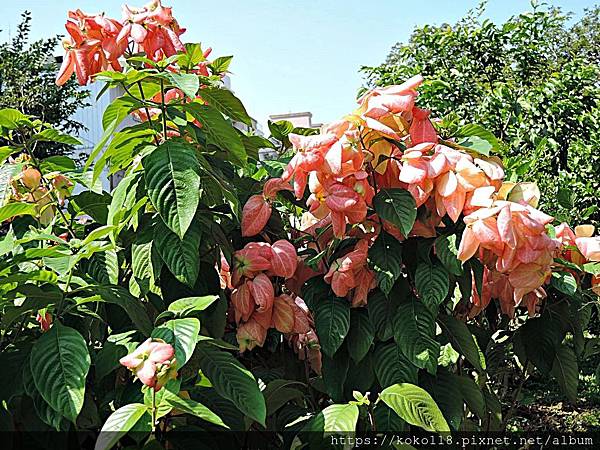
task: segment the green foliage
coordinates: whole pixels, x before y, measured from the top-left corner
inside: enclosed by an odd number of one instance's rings
[[[44,334],[33,346],[30,359],[31,372],[36,388],[50,407],[69,420],[74,423],[82,408],[84,400],[86,378],[90,365],[90,358],[85,340],[76,330],[62,325],[57,322],[48,333]]]
[[[404,420],[412,425],[416,425],[428,431],[441,433],[451,431],[439,408],[435,402],[427,392],[419,387],[409,383],[401,383],[392,385],[381,392],[379,399],[382,401]]]
[[[208,344],[200,344],[198,348],[200,355],[200,366],[203,372],[213,385],[218,394],[233,402],[240,411],[249,417],[264,425],[266,414],[265,400],[259,389],[255,379],[251,372],[246,369],[231,355]]]
[[[315,326],[320,339],[321,348],[326,355],[332,357],[342,344],[348,332],[350,325],[350,308],[348,302],[344,299],[334,297],[332,298],[324,298],[315,306]]]
[[[17,26],[16,33],[10,42],[0,43],[0,104],[0,108],[15,108],[28,115],[33,116],[57,128],[51,132],[63,137],[58,139],[38,134],[39,145],[35,149],[36,155],[42,158],[54,155],[70,154],[79,142],[73,138],[67,137],[69,133],[76,133],[83,129],[83,125],[72,118],[73,114],[79,109],[87,105],[88,91],[81,90],[74,78],[59,88],[54,82],[58,65],[51,56],[60,41],[59,36],[30,43],[31,13],[23,12],[21,23]],[[0,137],[0,147],[5,143]]]
[[[427,205],[418,208],[412,194],[403,189],[377,189],[371,165],[361,174],[376,194],[365,206],[367,221],[347,223],[346,237],[334,236],[325,220],[309,230],[297,224],[307,207],[285,189],[272,196],[263,192],[270,219],[251,246],[240,230],[240,207],[251,195],[260,194],[265,177],[279,177],[290,160],[290,133],[310,135],[316,132],[284,122],[269,123],[270,139],[242,132],[232,125],[252,123],[242,103],[220,82],[230,57],[207,62],[200,44],[186,44],[187,51],[159,61],[128,53],[123,72],[101,72],[96,79],[126,92],[109,106],[103,116],[104,133],[82,170],[68,157],[37,158],[33,150],[42,143],[75,144],[66,133],[15,109],[0,110],[0,134],[7,144],[0,148],[0,363],[0,397],[8,424],[18,429],[67,430],[95,433],[102,427],[96,447],[103,450],[118,445],[177,447],[170,430],[235,431],[264,430],[277,432],[277,443],[317,448],[324,433],[423,430],[436,433],[504,429],[522,398],[510,389],[513,378],[524,384],[532,375],[552,378],[570,402],[578,401],[579,373],[586,360],[598,354],[597,305],[589,279],[600,271],[594,261],[581,265],[558,257],[546,285],[547,298],[540,304],[526,296],[514,316],[508,320],[510,301],[487,298],[494,281],[484,277],[485,257],[460,263],[458,250],[465,224],[445,218],[424,238],[416,229],[427,221]],[[482,98],[493,115],[504,109],[491,107],[486,89],[475,94],[464,87],[490,76],[502,91],[502,76],[476,61],[453,58],[465,69],[476,64],[475,79],[446,86],[439,64],[452,60],[439,59],[427,43],[430,58],[420,70],[435,70],[422,95],[429,106],[443,110],[453,101],[461,117],[447,117],[439,124],[442,137],[456,136],[454,145],[474,155],[511,155],[506,145],[514,129],[511,118],[500,141],[483,126],[465,124]],[[504,39],[516,39],[509,69],[493,58],[485,64],[540,81],[527,87],[517,83],[513,93],[526,97],[540,88],[548,56],[518,45],[544,16],[548,26],[562,23],[558,14],[536,10],[502,27],[486,24],[487,36],[454,36],[453,27],[429,28],[429,35],[416,33],[413,44],[429,38],[443,49],[440,32],[466,47],[469,41],[492,52],[506,51]],[[569,211],[579,203],[576,184],[559,187],[556,204]],[[103,192],[96,182],[104,170],[124,176],[113,192]],[[215,433],[214,447],[243,448],[239,433]],[[276,263],[290,270],[299,256],[314,273],[299,264],[294,277],[275,275]],[[151,119],[123,127],[126,116],[151,109]],[[179,88],[186,98],[163,103],[154,95]],[[257,162],[258,150],[266,146],[279,154],[271,162]],[[364,185],[356,184],[353,189],[339,189],[351,204]],[[487,310],[474,319],[474,304],[490,300]],[[460,24],[462,31],[483,26],[474,19]],[[282,250],[280,239],[288,239],[298,254]],[[209,75],[198,75],[194,66],[204,62]],[[520,134],[524,148],[536,139]],[[241,289],[240,278],[250,290],[249,299]],[[270,270],[254,269],[269,262]]]

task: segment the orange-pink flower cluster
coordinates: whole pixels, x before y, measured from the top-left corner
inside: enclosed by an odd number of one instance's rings
[[[376,281],[374,273],[368,267],[367,260],[369,245],[369,239],[360,239],[353,250],[333,262],[329,270],[325,276],[325,280],[330,283],[333,291],[338,297],[345,297],[350,294],[351,303],[353,307],[357,307],[366,305],[368,292],[376,287]]]
[[[137,378],[145,385],[158,391],[171,379],[175,379],[177,375],[174,347],[160,339],[147,338],[136,350],[120,359],[120,363],[134,373]]]
[[[163,7],[160,0],[153,0],[142,8],[135,8],[123,5],[123,20],[107,18],[102,14],[87,14],[79,10],[68,12],[69,19],[65,25],[68,35],[63,41],[63,46],[66,51],[62,65],[57,76],[56,83],[61,86],[75,73],[80,85],[86,85],[92,76],[102,71],[109,70],[122,71],[119,59],[132,44],[131,52],[144,52],[148,58],[157,61],[186,50],[179,37],[186,29],[181,29],[172,14],[172,7]]]
[[[270,244],[262,242],[250,243],[234,254],[234,265],[231,280],[234,289],[231,294],[231,300],[235,321],[238,325],[237,338],[241,351],[263,345],[269,328],[273,327],[285,334],[306,334],[312,329],[312,322],[301,300],[285,293],[276,294],[272,279],[277,277],[289,279],[293,277],[297,267],[297,257],[295,247],[287,240],[280,240]]]
[[[526,294],[535,293],[551,275],[551,268],[555,254],[559,246],[558,242],[548,236],[546,226],[552,222],[553,218],[527,204],[500,200],[496,200],[491,206],[478,209],[464,218],[466,225],[459,248],[458,257],[463,262],[478,254],[479,258],[490,271],[488,280],[495,283],[490,289],[490,294],[495,298],[500,299],[504,312],[508,312],[515,308],[510,305],[518,305]],[[482,303],[487,303],[487,299],[482,299]],[[546,296],[539,292],[541,297]]]
[[[305,233],[317,226],[322,228],[331,225],[333,233],[320,234],[319,243],[326,246],[334,237],[354,236],[360,238],[355,248],[335,261],[322,273],[336,295],[349,298],[354,307],[366,304],[368,292],[376,286],[375,278],[367,263],[368,247],[382,228],[401,240],[406,239],[394,225],[370,213],[376,190],[383,188],[403,188],[410,192],[421,212],[409,236],[435,237],[445,215],[455,223],[463,216],[466,226],[460,245],[459,257],[463,262],[476,255],[484,264],[484,288],[481,294],[473,290],[471,315],[477,314],[494,298],[499,299],[502,311],[511,316],[517,305],[524,304],[532,314],[538,302],[546,296],[543,286],[548,280],[560,246],[579,264],[600,259],[600,238],[593,238],[589,229],[577,234],[566,228],[557,230],[557,239],[550,238],[546,228],[554,219],[536,209],[539,192],[532,183],[503,183],[504,171],[500,158],[471,152],[455,142],[441,140],[429,118],[429,111],[416,107],[417,89],[423,80],[417,75],[401,85],[372,89],[359,99],[359,107],[354,113],[324,128],[320,134],[305,136],[289,134],[295,154],[280,179],[269,180],[262,195],[253,195],[243,209],[242,234],[251,237],[261,232],[271,216],[271,205],[280,189],[292,189],[298,199],[304,198],[306,186],[310,193],[306,201],[312,226],[303,228]],[[600,283],[600,276],[593,279],[594,286]],[[322,243],[325,235],[329,242]]]

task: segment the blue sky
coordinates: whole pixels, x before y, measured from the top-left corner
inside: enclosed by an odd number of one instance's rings
[[[270,114],[303,111],[312,111],[314,122],[332,121],[353,109],[356,91],[363,81],[358,71],[360,66],[381,64],[394,42],[406,40],[414,26],[430,23],[454,22],[478,4],[479,0],[429,0],[415,1],[393,0],[236,0],[232,1],[162,0],[165,5],[174,7],[174,15],[187,30],[183,37],[186,42],[203,42],[203,47],[213,46],[215,56],[233,54],[232,86],[251,114],[264,124]],[[63,32],[67,9],[79,8],[86,12],[105,11],[108,16],[120,19],[120,0],[1,0],[0,9],[0,41],[6,40],[10,30],[14,30],[21,12],[26,9],[33,13],[33,39]],[[498,23],[512,15],[529,9],[529,0],[489,0],[486,16]],[[585,7],[592,7],[595,0],[555,0],[550,3],[580,15]],[[129,1],[133,5],[143,5],[145,0]]]

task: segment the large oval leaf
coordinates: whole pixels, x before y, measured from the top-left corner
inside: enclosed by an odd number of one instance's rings
[[[177,367],[180,368],[190,359],[194,351],[200,330],[200,323],[198,319],[194,318],[186,318],[182,319],[174,319],[166,322],[153,330],[152,337],[159,338],[172,345],[175,349],[175,355],[177,363]]]
[[[407,383],[399,383],[382,390],[378,400],[382,401],[391,408],[403,419],[407,422],[431,432],[449,432],[450,429],[439,408],[431,396],[423,389],[415,385]]]
[[[174,233],[169,230],[161,220],[155,228],[154,241],[153,246],[155,245],[157,251],[163,261],[177,280],[190,286],[194,286],[198,276],[200,261],[198,251],[200,245],[201,235],[200,229],[197,223],[193,223],[187,231],[183,239],[181,239]]]
[[[95,445],[94,450],[107,450],[112,449],[115,444],[132,428],[149,409],[146,405],[139,403],[132,403],[122,407],[111,414],[103,426]]]
[[[0,223],[6,220],[14,217],[20,215],[26,215],[35,216],[36,212],[35,205],[31,204],[23,203],[11,203],[4,206],[0,207]]]
[[[232,119],[239,121],[249,126],[251,125],[251,119],[242,103],[230,90],[213,87],[207,87],[201,90],[200,96],[209,104],[219,111]]]
[[[354,404],[335,404],[329,406],[323,410],[321,414],[323,415],[324,419],[323,431],[335,433],[344,432],[355,432],[359,413],[358,406]]]
[[[379,287],[386,295],[388,295],[402,271],[402,246],[398,240],[389,233],[382,231],[368,251],[369,263],[375,273]]]
[[[208,343],[201,343],[197,345],[200,358],[200,366],[203,373],[211,382],[218,394],[234,403],[241,412],[265,426],[266,407],[264,398],[252,373],[244,367],[230,354],[220,350]]]
[[[448,315],[441,314],[437,319],[444,334],[448,339],[454,349],[464,356],[474,367],[478,371],[482,373],[483,369],[480,358],[479,350],[473,337],[466,324]]]
[[[343,342],[348,332],[350,323],[350,306],[347,300],[335,297],[325,298],[321,298],[315,309],[315,324],[317,333],[321,347],[324,353],[329,356],[333,356]]]
[[[424,303],[428,305],[432,310],[436,310],[438,305],[443,301],[448,293],[449,287],[449,283],[448,274],[444,268],[438,263],[432,264],[420,262],[417,267],[415,274],[415,284],[420,297]]]
[[[399,306],[395,316],[394,331],[394,335],[397,345],[404,355],[416,366],[422,368],[426,368],[429,373],[435,374],[437,369],[437,365],[440,349],[440,345],[435,339],[435,319],[430,310],[421,303],[418,299],[411,297],[404,302]]]
[[[556,351],[556,356],[551,371],[552,375],[556,378],[561,389],[567,398],[572,402],[577,401],[577,392],[579,377],[577,358],[573,350],[565,345],[561,344]]]
[[[207,136],[208,141],[227,152],[233,162],[239,165],[244,165],[247,159],[246,151],[242,141],[234,127],[223,117],[221,113],[212,107],[195,102],[185,105],[187,111],[202,124],[202,130]]]
[[[149,336],[152,330],[152,324],[143,303],[138,299],[131,295],[127,290],[120,286],[114,286],[98,285],[96,286],[90,286],[86,287],[94,300],[103,301],[117,305],[123,308],[137,329],[141,331],[144,335]]]
[[[193,400],[182,398],[166,390],[163,394],[162,401],[172,407],[180,411],[191,414],[211,423],[227,428],[229,428],[218,415],[202,404]]]
[[[348,351],[352,359],[357,363],[361,361],[368,352],[374,340],[374,328],[369,318],[366,310],[362,309],[352,309],[351,314],[349,331],[347,341]]]
[[[382,189],[377,193],[373,199],[373,206],[378,215],[383,219],[390,222],[397,227],[404,236],[408,236],[415,222],[417,213],[416,202],[410,193],[406,190],[397,188],[398,189]]]
[[[168,311],[172,312],[179,316],[184,316],[196,311],[202,311],[206,309],[220,297],[217,295],[206,295],[208,296],[196,297],[189,297],[178,299],[171,303],[168,307]]]
[[[178,237],[183,238],[193,219],[199,203],[200,195],[200,166],[195,153],[195,148],[185,142],[177,140],[168,140],[143,159],[142,163],[145,173],[145,180],[149,198],[165,223]]]
[[[374,370],[381,387],[386,387],[394,384],[408,382],[413,383],[417,383],[418,368],[405,357],[395,343],[378,343],[373,354]]]
[[[35,385],[46,402],[54,409],[74,423],[83,405],[85,389],[86,378],[91,362],[86,343],[81,334],[72,328],[64,326],[59,322],[55,322],[51,329],[42,335],[33,346],[30,358],[31,371]]]
[[[458,252],[456,241],[456,235],[452,234],[453,235],[444,235],[437,238],[434,245],[437,257],[441,261],[448,272],[456,276],[462,275],[463,271],[462,266],[462,262],[457,258]]]

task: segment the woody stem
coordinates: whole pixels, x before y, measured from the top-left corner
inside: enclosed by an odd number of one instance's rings
[[[152,433],[154,433],[156,428],[156,414],[157,410],[156,405],[156,392],[154,388],[152,386],[152,408],[151,412],[152,420]]]

